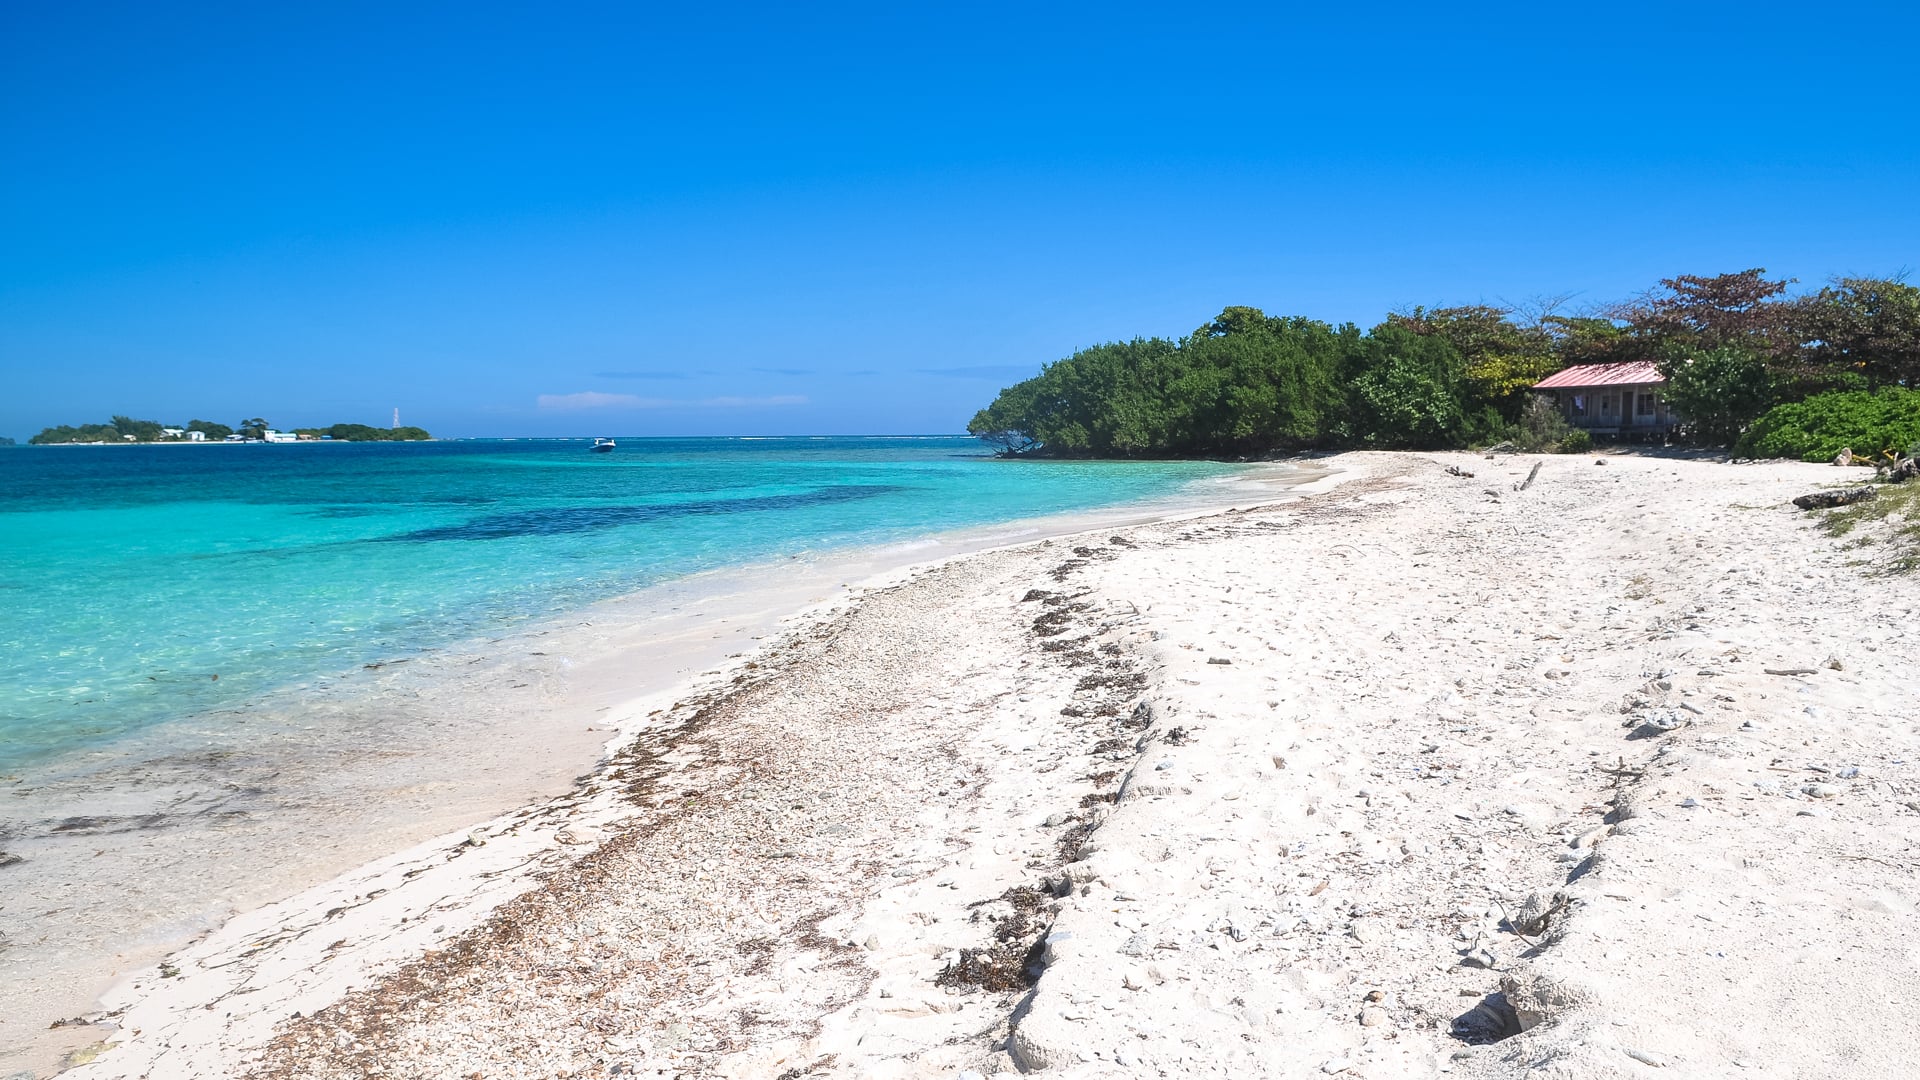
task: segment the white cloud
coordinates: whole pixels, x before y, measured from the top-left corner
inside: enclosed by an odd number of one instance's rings
[[[568,394],[540,394],[537,399],[537,407],[544,410],[571,410],[617,408],[633,409],[665,407],[674,403],[664,399],[646,398],[637,395],[588,391]]]
[[[765,397],[733,397],[727,396],[710,398],[690,403],[698,406],[730,408],[747,407],[765,407],[803,405],[808,403],[808,398],[802,395],[778,395]]]
[[[762,397],[723,396],[691,400],[676,400],[627,394],[587,391],[567,394],[542,394],[537,397],[538,409],[552,411],[571,411],[597,409],[729,408],[754,408],[805,405],[809,399],[802,395],[782,395]]]

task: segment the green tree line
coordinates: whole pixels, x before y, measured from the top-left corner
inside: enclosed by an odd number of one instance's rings
[[[1667,377],[1666,396],[1687,422],[1683,436],[1709,444],[1737,441],[1769,408],[1824,393],[1920,387],[1920,290],[1898,279],[1842,278],[1806,295],[1786,296],[1790,281],[1770,280],[1762,268],[1726,274],[1669,278],[1637,298],[1578,315],[1561,314],[1554,303],[1528,314],[1503,306],[1475,305],[1395,312],[1368,330],[1297,316],[1270,316],[1254,307],[1232,307],[1180,339],[1142,338],[1096,345],[1043,367],[1039,375],[1005,389],[972,419],[968,430],[1008,454],[1078,457],[1235,456],[1320,447],[1440,448],[1497,442],[1521,434],[1540,411],[1528,408],[1534,383],[1570,365],[1651,360]]]
[[[413,426],[406,426],[382,429],[360,424],[337,424],[324,428],[294,428],[296,434],[330,438],[336,441],[422,441],[432,438],[426,430]]]

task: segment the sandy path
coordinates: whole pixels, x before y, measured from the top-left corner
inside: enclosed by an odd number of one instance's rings
[[[1514,491],[1535,459],[1353,454],[1334,462],[1359,476],[1308,502],[974,556],[925,572],[787,640],[756,669],[660,714],[637,745],[575,797],[496,825],[481,846],[433,845],[376,869],[330,924],[253,954],[237,986],[208,952],[187,954],[162,999],[121,1017],[140,1033],[83,1075],[930,1077],[1041,1070],[1061,1075],[1644,1076],[1905,1076],[1920,1021],[1916,871],[1920,869],[1920,682],[1910,674],[1920,582],[1864,576],[1784,501],[1839,474],[1808,465],[1736,466],[1653,458],[1546,458],[1534,485]],[[542,885],[486,918],[484,888],[516,865],[539,865]]]
[[[1917,735],[1910,645],[1918,594],[1911,580],[1866,580],[1781,503],[1834,473],[1795,465],[1736,467],[1653,459],[1549,460],[1534,487],[1515,493],[1528,462],[1491,463],[1459,455],[1408,461],[1409,488],[1337,491],[1310,508],[1163,533],[1176,558],[1122,555],[1093,578],[1101,592],[1137,597],[1156,631],[1164,732],[1184,728],[1183,745],[1153,745],[1087,856],[1096,889],[1060,917],[1073,946],[1046,974],[1012,1045],[1020,1065],[1057,1064],[1068,1074],[1615,1076],[1646,1075],[1652,1061],[1698,1076],[1912,1075],[1906,1040],[1920,1031],[1914,980]],[[1443,474],[1441,462],[1480,474],[1472,481]]]

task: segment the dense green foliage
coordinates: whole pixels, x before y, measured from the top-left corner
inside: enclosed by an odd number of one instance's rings
[[[384,429],[358,424],[336,424],[326,428],[294,428],[296,434],[330,438],[337,441],[423,441],[432,437],[424,429],[408,426]]]
[[[148,442],[161,440],[163,425],[155,421],[134,419],[124,416],[114,416],[108,423],[50,427],[29,439],[30,444],[39,445],[70,443],[120,442]]]
[[[1787,457],[1810,461],[1830,461],[1846,448],[1863,457],[1883,458],[1888,453],[1906,453],[1920,446],[1920,391],[1889,387],[1877,392],[1860,391],[1832,392],[1773,407],[1756,421],[1739,442],[1735,453],[1755,457]]]
[[[1786,298],[1787,285],[1754,268],[1724,275],[1672,277],[1638,299],[1581,315],[1559,315],[1550,303],[1527,319],[1508,308],[1478,305],[1397,313],[1366,332],[1302,317],[1270,317],[1254,307],[1231,307],[1185,338],[1135,338],[1082,349],[1001,393],[969,423],[969,431],[1008,453],[1077,457],[1244,455],[1317,446],[1446,447],[1513,439],[1542,448],[1580,446],[1586,433],[1548,431],[1525,416],[1533,384],[1568,365],[1651,360],[1669,380],[1663,395],[1682,420],[1679,436],[1718,445],[1738,440],[1772,406],[1830,392],[1915,385],[1920,378],[1920,291],[1898,280],[1847,278],[1807,296]]]
[[[1736,440],[1752,421],[1766,411],[1776,400],[1776,380],[1761,357],[1736,345],[1724,345],[1701,353],[1681,348],[1671,351],[1663,368],[1670,379],[1664,393],[1676,411],[1688,418],[1699,440],[1718,444]]]
[[[1374,328],[1345,358],[1342,374],[1349,391],[1345,435],[1363,444],[1392,447],[1437,447],[1460,444],[1467,432],[1467,416],[1464,404],[1466,363],[1458,349],[1442,336],[1417,333],[1406,327],[1390,323]]]
[[[1384,325],[1369,334],[1304,318],[1271,318],[1255,309],[1237,306],[1182,340],[1146,339],[1096,346],[1046,368],[1040,376],[1010,388],[973,419],[970,430],[1016,453],[1043,444],[1049,454],[1064,456],[1123,456],[1255,453],[1352,441],[1385,446],[1440,446],[1459,440],[1469,428],[1461,394],[1466,379],[1464,358],[1444,337],[1417,333],[1404,325]]]
[[[1902,386],[1920,389],[1920,289],[1896,280],[1844,278],[1795,304],[1792,315],[1798,338],[1809,343],[1809,358],[1817,369],[1854,374],[1869,387]]]
[[[119,442],[123,440],[120,432],[111,424],[85,424],[78,426],[61,425],[44,429],[29,439],[29,445],[47,445],[77,443]]]
[[[131,436],[131,441],[155,441],[163,438],[163,424],[149,420],[135,420],[129,417],[115,415],[111,420],[112,425],[124,440]]]
[[[1063,456],[1122,456],[1255,452],[1278,446],[1309,445],[1319,441],[1321,432],[1340,419],[1339,371],[1358,335],[1307,319],[1271,319],[1252,308],[1229,308],[1216,320],[1179,342],[1156,338],[1094,346],[1046,368],[1040,376],[1007,389],[972,421],[970,430],[1016,453],[1043,442],[1051,454]]]
[[[1699,442],[1734,442],[1772,406],[1834,392],[1913,385],[1920,376],[1920,290],[1894,279],[1842,278],[1815,293],[1792,299],[1783,296],[1790,281],[1768,281],[1761,269],[1710,277],[1684,276],[1662,282],[1662,289],[1615,312],[1625,318],[1629,331],[1643,339],[1670,380],[1669,401],[1690,420],[1689,431]]]
[[[968,430],[1011,453],[1042,452],[1054,456],[1242,455],[1321,446],[1354,445],[1390,448],[1436,448],[1504,438],[1517,421],[1534,382],[1558,367],[1548,331],[1518,328],[1498,308],[1458,308],[1396,316],[1367,332],[1300,317],[1270,317],[1253,307],[1229,307],[1215,319],[1179,341],[1157,338],[1093,346],[1045,368],[1039,376],[1008,388],[974,418]]]
[[[109,423],[48,427],[28,441],[34,445],[178,441],[182,437],[165,435],[166,424],[116,415]],[[384,429],[356,424],[337,424],[328,428],[296,429],[296,434],[324,435],[341,441],[421,441],[432,438],[426,430],[412,426]],[[183,431],[203,433],[206,441],[218,442],[235,433],[236,428],[196,418],[184,426]],[[242,421],[237,430],[247,438],[260,439],[269,428],[268,421],[257,417]]]

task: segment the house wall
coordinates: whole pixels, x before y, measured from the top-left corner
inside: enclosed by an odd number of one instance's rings
[[[1678,422],[1662,392],[1663,383],[1562,388],[1555,391],[1563,416],[1571,426],[1597,433],[1613,434],[1656,433],[1671,430]]]

